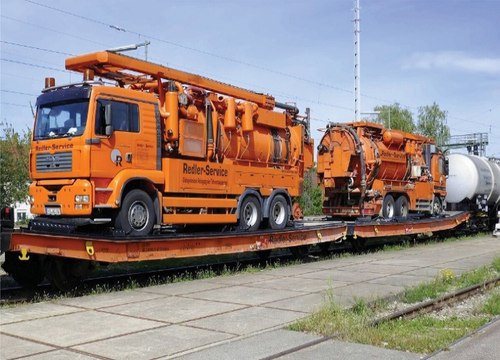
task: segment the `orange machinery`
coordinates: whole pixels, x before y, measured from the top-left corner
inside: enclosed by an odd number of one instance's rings
[[[397,130],[385,129],[382,125],[368,122],[356,122],[341,124],[329,124],[318,147],[318,182],[322,188],[324,197],[323,214],[346,217],[373,216],[380,215],[387,218],[398,216],[406,217],[410,211],[436,214],[442,212],[446,189],[447,164],[444,156],[436,147],[433,139]]]
[[[299,116],[297,107],[276,102],[272,96],[257,93],[192,74],[110,52],[104,51],[66,59],[66,69],[83,73],[83,83],[56,87],[54,78],[46,78],[46,86],[37,100],[37,108],[30,159],[30,169],[33,182],[30,187],[31,212],[38,215],[36,224],[53,229],[60,227],[106,224],[123,234],[145,235],[166,224],[207,224],[238,223],[240,227],[255,230],[264,224],[273,229],[284,229],[294,210],[294,198],[301,195],[304,172],[313,165],[313,141],[310,137],[308,117]]]

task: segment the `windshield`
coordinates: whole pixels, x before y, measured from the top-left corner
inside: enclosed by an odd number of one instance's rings
[[[79,136],[84,132],[87,119],[88,107],[88,99],[84,99],[86,100],[72,103],[68,103],[48,104],[40,105],[37,111],[34,136],[35,140],[51,138]]]

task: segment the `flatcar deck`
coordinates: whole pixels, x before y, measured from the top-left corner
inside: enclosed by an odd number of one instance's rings
[[[47,234],[25,230],[12,233],[9,248],[10,252],[20,252],[19,260],[27,260],[31,254],[113,263],[180,258],[208,255],[228,254],[255,251],[263,251],[287,247],[304,246],[335,241],[342,239],[370,238],[409,235],[417,235],[421,233],[451,230],[468,220],[469,212],[461,212],[438,217],[429,218],[380,220],[348,223],[324,220],[310,224],[305,224],[276,231],[216,233],[189,235],[176,234],[175,236],[161,235],[142,238],[74,235],[70,234],[64,235]]]

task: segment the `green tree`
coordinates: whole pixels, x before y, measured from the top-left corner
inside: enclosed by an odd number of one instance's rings
[[[413,119],[413,115],[411,111],[407,109],[401,107],[399,103],[395,102],[394,104],[390,105],[376,106],[373,110],[380,112],[377,117],[376,122],[382,124],[385,128],[392,129],[400,130],[411,133],[415,132],[416,128]]]
[[[0,138],[0,203],[3,205],[11,205],[17,202],[23,202],[27,200],[29,195],[29,156],[31,140],[31,130],[23,131],[22,136],[11,127],[5,127],[0,130],[3,134]]]
[[[434,138],[438,146],[446,143],[450,140],[450,128],[446,125],[447,121],[447,111],[441,110],[438,105],[434,102],[432,106],[422,106],[418,108],[418,116],[417,129],[422,135]]]
[[[322,193],[321,189],[317,184],[317,170],[316,165],[304,175],[303,195],[298,199],[300,205],[303,213],[305,216],[318,215],[322,215]]]

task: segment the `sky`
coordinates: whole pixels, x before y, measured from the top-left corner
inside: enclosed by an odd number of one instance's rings
[[[81,75],[64,70],[64,60],[71,56],[150,41],[147,51],[147,60],[259,92],[270,94],[283,103],[295,103],[303,115],[308,106],[311,110],[311,131],[317,145],[323,133],[319,130],[330,122],[349,122],[354,120],[354,0],[218,0],[204,1],[140,0],[0,0],[1,28],[0,39],[0,126],[12,125],[19,133],[32,126],[33,119],[30,104],[34,104],[44,85],[44,77],[56,77],[56,86],[81,81]],[[487,132],[489,144],[486,148],[486,155],[500,157],[500,23],[498,19],[500,0],[360,0],[360,56],[361,112],[370,112],[376,106],[398,103],[412,112],[416,121],[419,107],[437,103],[441,109],[447,111],[447,123],[453,136]],[[123,54],[145,59],[145,47]]]

